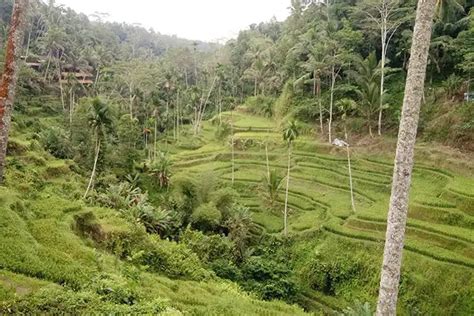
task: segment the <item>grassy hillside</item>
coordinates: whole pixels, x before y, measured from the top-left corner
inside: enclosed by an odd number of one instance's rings
[[[298,139],[293,152],[289,199],[290,212],[289,230],[294,240],[290,248],[296,262],[294,266],[310,296],[317,294],[319,298],[302,298],[302,303],[316,302],[331,309],[341,309],[355,299],[364,299],[374,304],[378,285],[378,270],[380,266],[386,227],[386,217],[390,194],[392,171],[393,139],[378,140],[356,139],[352,151],[352,160],[356,207],[355,214],[351,209],[346,153],[317,139],[314,135],[308,134]],[[440,146],[421,143],[417,149],[405,248],[401,296],[402,302],[401,313],[440,313],[447,310],[454,314],[471,314],[474,310],[472,299],[474,287],[473,271],[474,267],[474,181],[470,157]],[[265,142],[269,147],[270,168],[278,171],[282,177],[286,174],[287,152],[281,136],[273,121],[234,112],[232,116],[235,134],[235,187],[238,191],[242,200],[252,211],[254,220],[266,233],[278,235],[283,231],[282,213],[284,200],[284,185],[280,189],[277,204],[271,212],[262,185],[262,179],[266,173]],[[200,147],[194,150],[177,150],[173,156],[175,172],[179,174],[194,174],[198,179],[212,176],[227,180],[231,186],[232,172],[230,143],[215,141],[213,124],[206,124],[204,129]],[[317,269],[323,269],[326,280],[311,280],[322,272]],[[357,267],[354,271],[344,271],[344,264]],[[230,122],[231,114],[225,114],[224,119]]]
[[[42,149],[35,136],[42,127],[60,125],[62,120],[42,109],[31,107],[23,114],[16,115],[10,144],[6,185],[0,189],[0,296],[2,312],[36,313],[81,312],[216,315],[303,315],[303,308],[317,313],[334,314],[359,301],[375,305],[385,230],[385,219],[391,184],[393,139],[386,139],[378,143],[364,139],[354,140],[352,158],[356,212],[351,211],[346,152],[328,145],[309,132],[298,139],[293,152],[289,198],[290,211],[289,224],[290,238],[282,240],[284,188],[280,188],[276,204],[270,207],[261,183],[266,171],[265,143],[268,147],[270,168],[285,176],[287,152],[274,121],[240,112],[223,113],[224,124],[233,120],[235,144],[235,181],[233,187],[239,194],[239,201],[250,208],[255,225],[253,232],[267,248],[253,247],[253,258],[284,258],[297,283],[297,296],[290,301],[302,307],[295,307],[279,301],[265,302],[245,292],[235,283],[219,278],[194,248],[148,235],[142,226],[126,220],[119,212],[82,201],[86,180],[73,160],[57,160]],[[439,146],[420,144],[417,152],[402,275],[400,314],[472,314],[474,289],[474,182],[472,166],[466,156]],[[158,145],[171,153],[173,178],[192,177],[202,188],[215,180],[230,188],[232,177],[230,135],[222,136],[216,119],[205,123],[199,137],[193,137],[190,133],[175,144],[164,141]],[[149,186],[151,199],[156,198],[153,186]]]
[[[86,184],[86,178],[77,173],[78,168],[73,161],[56,159],[43,150],[36,139],[38,129],[61,124],[59,119],[42,109],[30,107],[25,114],[16,115],[8,149],[8,167],[5,186],[0,189],[0,313],[114,313],[185,315],[292,315],[303,314],[302,309],[279,302],[264,302],[244,292],[234,283],[220,279],[200,262],[199,258],[184,246],[148,235],[142,226],[128,222],[115,210],[90,206],[80,199]]]

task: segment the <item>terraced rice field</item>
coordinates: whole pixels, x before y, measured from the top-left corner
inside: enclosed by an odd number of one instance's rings
[[[289,198],[289,231],[293,234],[301,234],[320,229],[340,237],[378,243],[383,242],[386,228],[386,216],[390,197],[393,163],[389,159],[379,158],[359,152],[357,147],[353,148],[352,169],[356,207],[356,213],[351,208],[348,171],[345,152],[324,143],[318,143],[312,136],[301,136],[295,144],[293,152]],[[414,170],[405,250],[438,261],[474,269],[474,179],[431,166],[429,161],[418,161]],[[287,151],[273,122],[260,117],[255,125],[255,118],[241,113],[234,114],[234,187],[240,194],[242,202],[252,210],[254,222],[269,233],[280,233],[283,229],[282,215],[284,196],[284,184],[281,189],[274,210],[270,209],[261,185],[266,170],[265,142],[268,146],[270,168],[278,171],[281,176],[286,176]],[[212,137],[213,126],[205,125],[203,135],[204,145],[194,150],[183,151],[173,156],[175,173],[181,172],[198,176],[207,173],[212,173],[226,181],[232,182],[232,158],[230,141],[218,143]]]

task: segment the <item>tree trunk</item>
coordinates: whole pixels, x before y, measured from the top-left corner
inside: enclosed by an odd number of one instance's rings
[[[254,82],[254,96],[257,96],[257,77],[255,77]]]
[[[157,135],[158,127],[157,129],[158,113],[158,109],[155,109],[155,113],[154,114],[155,118],[154,123],[154,139],[153,150],[154,152],[153,157],[153,161],[155,161],[157,156]]]
[[[408,71],[396,153],[391,197],[387,223],[387,229],[377,309],[377,315],[395,315],[398,295],[398,291],[406,222],[413,164],[414,149],[418,124],[421,102],[424,86],[433,19],[437,0],[419,0],[418,5],[413,36],[410,62]]]
[[[353,186],[352,174],[351,165],[350,146],[349,145],[347,130],[346,126],[346,122],[344,120],[344,130],[345,140],[347,144],[346,148],[347,154],[348,166],[349,182],[350,186],[351,202],[352,210],[354,214],[356,212],[354,195]]]
[[[317,87],[317,93],[319,109],[319,116],[321,135],[325,134],[324,133],[323,119],[322,110],[321,91],[321,79],[318,74]]]
[[[179,123],[180,111],[179,105],[180,99],[179,100],[180,94],[179,88],[177,91],[176,108],[176,140],[179,141],[180,135]]]
[[[133,119],[133,104],[135,97],[132,93],[132,91],[133,91],[131,87],[129,89],[129,111],[131,119]]]
[[[101,143],[99,138],[97,135],[97,139],[96,152],[93,167],[93,168],[89,182],[83,198],[84,199],[86,198],[92,186],[93,181],[95,176],[98,158],[99,157],[100,147]]]
[[[19,71],[19,66],[18,62],[20,58],[21,51],[21,47],[25,25],[26,15],[27,8],[29,4],[29,0],[16,0],[14,3],[10,27],[7,39],[6,48],[4,70],[0,83],[0,184],[3,183],[4,172],[9,131],[10,127],[18,75]]]
[[[48,78],[48,74],[50,66],[51,60],[51,50],[48,54],[48,61],[47,66],[45,70],[44,81],[46,82]]]
[[[334,96],[334,92],[336,77],[335,67],[333,64],[332,68],[331,79],[330,101],[329,118],[328,127],[329,131],[328,129],[329,142],[331,145],[332,141],[332,126],[333,108]]]
[[[268,139],[265,143],[265,148],[266,160],[267,176],[269,182],[270,180],[270,167],[269,163],[268,148]]]
[[[284,236],[287,236],[288,232],[287,224],[288,210],[288,201],[289,189],[290,179],[291,159],[291,144],[290,142],[288,149],[288,158],[287,177],[286,187],[285,198],[284,217]]]
[[[65,106],[64,93],[62,82],[62,76],[60,64],[59,58],[57,63],[58,71],[58,77],[60,92],[61,102],[63,110],[64,113],[66,110]]]
[[[384,74],[386,58],[386,44],[387,38],[386,40],[387,34],[385,28],[386,27],[382,27],[382,32],[381,37],[382,35],[381,43],[382,41],[381,63],[381,69],[380,94],[380,98],[378,122],[378,135],[381,136],[382,134],[382,120],[383,108],[384,84],[385,74]]]
[[[27,45],[25,55],[25,62],[29,61],[28,60],[30,46],[31,40],[31,35],[32,29],[31,31],[32,27],[28,33]]]
[[[232,186],[234,185],[235,177],[235,164],[234,143],[234,139],[233,120],[233,112],[231,109],[231,155],[232,163],[231,161],[232,167]]]

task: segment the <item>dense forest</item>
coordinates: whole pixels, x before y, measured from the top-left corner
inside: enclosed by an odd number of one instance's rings
[[[417,0],[391,0],[323,1],[291,0],[289,18],[253,24],[225,44],[186,40],[125,23],[107,22],[105,15],[86,16],[53,2],[0,0],[0,62],[8,71],[7,44],[14,4],[27,2],[18,57],[19,69],[11,128],[0,125],[7,158],[0,157],[0,297],[0,314],[50,314],[279,315],[317,314],[372,315],[376,309],[389,206],[397,136],[404,137],[402,106],[407,102],[408,78],[415,40]],[[473,1],[439,0],[434,8],[424,87],[421,83],[421,108],[411,190],[397,313],[403,315],[474,315],[474,95],[471,84],[474,68],[474,5]]]

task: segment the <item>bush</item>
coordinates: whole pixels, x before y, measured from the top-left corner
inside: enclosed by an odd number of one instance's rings
[[[221,221],[222,217],[221,213],[212,202],[210,203],[202,204],[193,212],[192,217],[192,224],[194,228],[204,231],[215,231],[218,227]]]
[[[104,273],[94,278],[91,282],[87,287],[95,293],[99,295],[103,301],[108,301],[117,304],[121,304],[132,305],[136,303],[138,294],[134,292],[124,279],[120,278],[117,276]]]
[[[176,206],[178,210],[182,213],[183,218],[183,222],[186,226],[189,223],[191,215],[193,211],[198,204],[200,200],[200,195],[198,187],[194,179],[188,177],[182,176],[174,176],[171,180],[172,187],[171,198],[173,202]]]
[[[201,232],[188,229],[181,235],[181,242],[194,252],[203,262],[208,263],[221,259],[222,260],[227,260],[232,261],[236,258],[233,257],[233,245],[231,241],[226,237],[217,235],[205,235]]]
[[[267,300],[276,299],[282,299],[288,301],[292,301],[297,293],[297,286],[291,275],[292,274],[290,270],[281,264],[269,259],[265,259],[261,257],[251,257],[242,265],[243,284],[242,284],[244,288],[257,294],[263,299]]]
[[[40,141],[46,151],[47,151],[55,157],[61,159],[68,159],[72,158],[73,154],[71,143],[66,135],[65,131],[60,128],[56,127],[52,127],[40,133]]]
[[[198,280],[198,281],[212,278],[212,273],[204,268],[197,255],[194,253],[184,245],[173,242],[162,240],[153,236],[147,246],[140,251],[136,252],[132,257],[132,262],[146,266],[150,272],[161,272],[171,277],[182,277],[193,280]]]
[[[274,113],[273,107],[275,102],[275,99],[271,97],[260,95],[256,96],[252,96],[247,98],[244,105],[250,113],[267,117],[271,117],[275,114]]]
[[[142,226],[138,225],[131,225],[130,229],[107,234],[107,238],[103,243],[106,249],[110,251],[122,259],[128,259],[134,264],[145,267],[144,269],[154,272],[163,273],[171,277],[182,277],[194,280],[201,280],[211,277],[212,273],[206,270],[196,254],[184,245],[165,240],[161,240],[159,236],[155,235],[148,235]]]
[[[354,262],[350,258],[339,256],[336,258],[327,259],[317,255],[308,264],[305,270],[304,277],[307,281],[309,286],[313,289],[321,291],[327,295],[333,295],[337,294],[338,290],[345,282],[349,282],[354,278],[361,277],[362,273],[358,273],[364,268],[358,262]]]
[[[158,298],[150,301],[137,301],[136,293],[133,291],[124,287],[126,283],[115,276],[111,275],[101,275],[96,279],[85,289],[77,292],[55,285],[47,286],[32,294],[7,302],[0,303],[0,314],[16,314],[29,315],[41,314],[62,315],[95,314],[118,315],[156,315],[166,311],[174,310],[169,305],[168,301],[163,299]]]
[[[104,234],[101,225],[97,221],[94,214],[91,212],[85,212],[78,214],[74,215],[73,230],[79,235],[83,237],[87,237],[97,242],[101,242],[104,238]]]
[[[221,212],[223,221],[226,221],[231,215],[232,210],[235,203],[239,197],[238,193],[234,189],[227,187],[218,190],[210,194],[210,199],[215,205],[217,209]]]
[[[219,259],[210,263],[210,268],[215,272],[217,276],[222,278],[234,281],[241,281],[242,279],[242,274],[238,267],[231,261],[229,260],[223,259]]]
[[[223,123],[216,127],[215,136],[217,140],[222,141],[228,137],[231,133],[231,128],[230,124],[226,122],[221,122]]]

